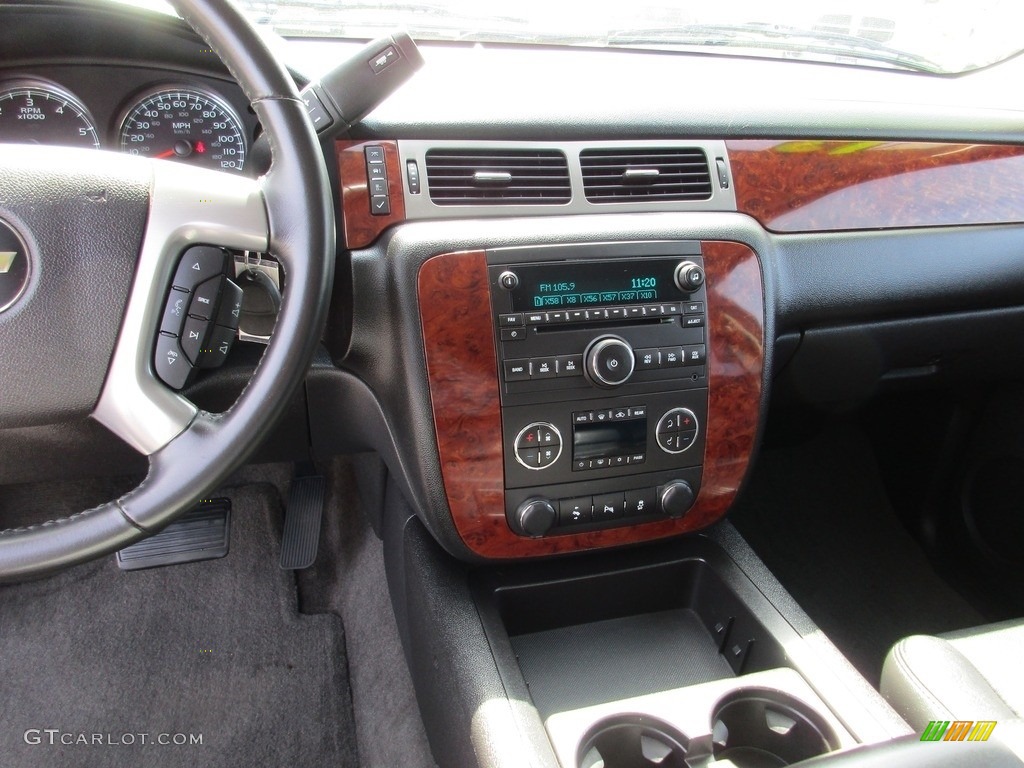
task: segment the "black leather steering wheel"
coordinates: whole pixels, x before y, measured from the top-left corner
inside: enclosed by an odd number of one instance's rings
[[[278,419],[309,366],[326,317],[334,268],[335,231],[330,188],[320,146],[290,77],[249,24],[227,0],[173,0],[177,10],[223,60],[249,99],[271,144],[272,168],[257,180],[160,160],[145,160],[96,151],[19,146],[0,147],[0,218],[18,233],[29,267],[27,287],[0,317],[0,428],[41,424],[88,413],[149,457],[149,473],[141,485],[121,498],[71,516],[28,527],[0,531],[0,580],[10,581],[55,570],[110,553],[163,528],[199,500],[249,455]],[[286,275],[286,289],[272,340],[247,388],[230,410],[220,415],[204,412],[157,380],[152,368],[153,346],[164,301],[178,257],[193,243],[264,252],[278,259]]]

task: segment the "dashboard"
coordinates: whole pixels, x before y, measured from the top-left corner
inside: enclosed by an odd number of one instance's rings
[[[516,48],[423,47],[428,66],[346,135],[322,142],[339,214],[338,278],[321,356],[307,380],[300,443],[321,455],[354,450],[378,451],[432,534],[449,552],[467,560],[519,558],[634,543],[702,529],[725,515],[748,475],[772,397],[814,405],[864,396],[895,380],[944,385],[1007,373],[1003,339],[1024,326],[1017,304],[1024,281],[1018,262],[1024,246],[1024,145],[1015,108],[955,106],[967,87],[953,81],[946,92],[916,75],[791,62],[759,62],[757,77],[735,60],[651,54],[539,51],[529,58]],[[0,140],[75,144],[258,175],[262,168],[258,124],[242,92],[205,45],[176,21],[154,17],[139,35],[133,12],[73,4],[8,6],[0,40],[9,53],[0,67]],[[294,59],[310,71],[325,71],[351,53],[350,44],[294,43]],[[27,40],[11,33],[17,14],[38,15]],[[194,386],[208,392],[233,373],[209,372]],[[675,100],[658,84],[669,80],[693,84]],[[801,92],[790,104],[764,93]],[[655,64],[663,75],[643,76]]]

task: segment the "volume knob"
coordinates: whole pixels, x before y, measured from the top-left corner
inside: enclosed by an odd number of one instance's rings
[[[632,375],[635,363],[634,353],[628,342],[619,337],[608,335],[594,340],[585,352],[585,371],[589,379],[596,385],[607,388],[617,387],[625,383]]]
[[[547,533],[555,523],[556,517],[556,512],[552,502],[544,498],[530,498],[521,503],[516,512],[516,519],[524,533],[532,537],[540,537]]]

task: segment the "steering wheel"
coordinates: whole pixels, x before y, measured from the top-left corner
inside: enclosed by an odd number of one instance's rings
[[[16,297],[0,313],[0,428],[56,423],[89,414],[149,458],[149,473],[137,489],[101,506],[37,525],[0,531],[0,580],[10,581],[49,572],[110,553],[162,529],[223,480],[265,437],[304,378],[324,325],[333,278],[335,238],[331,193],[321,149],[291,77],[240,13],[226,0],[173,0],[177,11],[223,60],[248,97],[271,143],[271,170],[256,180],[167,161],[142,159],[91,150],[20,146],[0,147],[0,218],[19,245],[0,250],[25,259],[24,268],[1,270],[0,309],[5,287]],[[235,404],[223,415],[204,412],[160,381],[153,369],[154,345],[176,264],[186,248],[198,244],[268,253],[280,262],[288,280],[274,334],[253,377]]]

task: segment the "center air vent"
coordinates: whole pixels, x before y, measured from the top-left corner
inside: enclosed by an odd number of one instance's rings
[[[694,201],[711,199],[712,185],[707,159],[703,151],[699,149],[681,148],[677,149],[589,149],[580,151],[580,159],[586,198],[593,203],[644,201]]]
[[[433,149],[426,152],[426,172],[431,200],[438,205],[519,205],[564,204],[571,200],[571,190],[566,157],[562,152],[555,150],[489,150]]]

